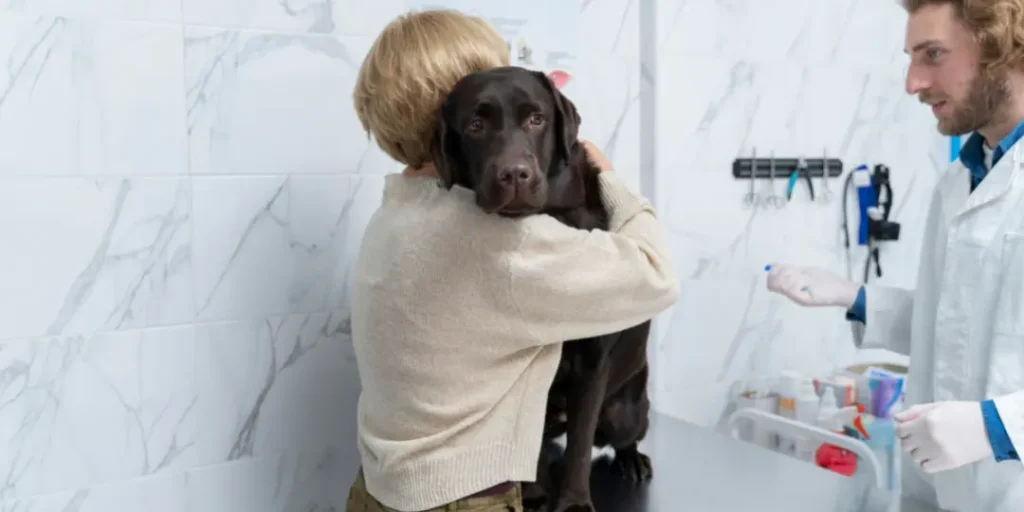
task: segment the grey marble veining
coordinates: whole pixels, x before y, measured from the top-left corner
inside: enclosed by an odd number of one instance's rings
[[[0,340],[168,325],[191,321],[195,316],[192,298],[192,263],[191,194],[185,178],[22,178],[5,178],[0,189],[0,228],[6,249],[0,253],[4,293],[0,294]]]
[[[852,1],[817,3],[801,0],[763,6],[753,2],[673,1],[658,1],[656,45],[648,60],[654,75],[656,204],[670,232],[677,266],[683,280],[681,302],[660,318],[652,357],[655,361],[655,408],[708,427],[721,421],[733,383],[792,369],[809,376],[826,374],[855,361],[878,356],[855,353],[842,311],[799,308],[765,291],[763,265],[775,261],[817,265],[845,274],[850,266],[859,277],[863,254],[857,249],[846,255],[840,230],[842,179],[830,179],[831,203],[811,202],[801,183],[784,209],[748,208],[741,201],[750,184],[731,177],[731,162],[738,157],[760,156],[821,157],[824,153],[843,160],[846,171],[861,163],[884,163],[893,170],[894,218],[904,226],[900,242],[882,250],[883,282],[913,287],[922,222],[931,188],[944,168],[949,144],[936,133],[933,118],[917,100],[903,93],[902,25],[906,17],[897,5]],[[785,194],[786,176],[779,175],[772,188],[767,180],[756,184],[758,194]]]
[[[28,15],[0,8],[0,57],[0,177],[19,176],[181,176],[186,154],[182,115],[184,100],[181,90],[181,26],[46,15]]]
[[[6,447],[0,460],[0,474],[3,478],[0,494],[6,498],[21,498],[132,477],[155,474],[181,467],[195,459],[194,440],[185,426],[194,418],[197,392],[191,381],[178,378],[195,367],[195,344],[192,326],[187,327],[48,338],[9,342],[0,346],[0,362],[3,372],[0,417],[0,444]]]
[[[358,66],[381,27],[411,4],[403,0],[245,0],[0,0],[0,302],[0,512],[146,510],[161,512],[339,510],[356,462],[354,422],[359,383],[349,338],[348,293],[351,267],[366,224],[381,198],[384,175],[399,169],[366,137],[349,104]],[[887,281],[911,286],[924,202],[947,157],[928,112],[903,93],[902,20],[898,8],[862,0],[761,2],[701,0],[566,0],[578,5],[578,19],[520,24],[553,32],[547,58],[572,64],[566,92],[582,113],[581,135],[598,143],[629,182],[653,198],[669,234],[684,288],[680,303],[657,320],[651,351],[655,405],[660,412],[709,427],[720,420],[732,382],[789,368],[811,373],[848,361],[855,355],[841,313],[801,310],[765,293],[761,267],[780,258],[846,269],[837,231],[839,207],[798,201],[781,211],[749,211],[739,201],[746,189],[728,174],[732,158],[750,151],[821,152],[852,162],[884,162],[891,165],[904,240],[883,252]]]
[[[60,16],[64,17],[121,20],[171,22],[182,22],[182,7],[181,0],[93,0],[86,2],[75,0],[0,0],[0,12],[5,11],[35,15]]]
[[[369,4],[355,0],[306,0],[286,2],[278,0],[174,0],[180,3],[186,24],[252,29],[282,33],[362,35],[373,37],[389,21],[406,10],[407,2],[403,0],[378,0]]]

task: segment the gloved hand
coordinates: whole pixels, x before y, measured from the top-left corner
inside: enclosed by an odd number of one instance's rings
[[[979,402],[947,401],[914,406],[894,416],[897,435],[901,440],[903,449],[909,453],[926,474],[957,468],[990,457],[994,457],[981,411],[981,406]]]
[[[767,284],[768,290],[778,293],[803,306],[841,306],[849,309],[854,303],[861,287],[856,283],[841,277],[827,270],[814,267],[793,266],[782,264],[772,264],[767,277]]]

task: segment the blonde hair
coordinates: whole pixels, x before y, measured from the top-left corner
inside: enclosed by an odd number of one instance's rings
[[[449,10],[427,10],[403,15],[388,24],[378,36],[361,65],[353,94],[354,107],[362,126],[384,152],[394,159],[408,166],[419,167],[431,160],[430,143],[435,130],[437,113],[443,100],[458,81],[469,74],[509,65],[509,46],[489,23],[480,18]]]
[[[972,32],[981,49],[981,66],[987,71],[1010,69],[1024,71],[1024,0],[903,0],[903,7],[911,14],[922,7],[930,5],[950,5],[957,19],[965,24]]]

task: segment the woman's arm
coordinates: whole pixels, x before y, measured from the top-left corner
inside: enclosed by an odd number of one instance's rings
[[[611,216],[611,231],[590,231],[571,228],[548,216],[539,216],[523,219],[524,234],[521,243],[507,255],[510,294],[514,310],[511,316],[513,329],[520,330],[536,343],[548,344],[601,335],[629,328],[652,318],[672,305],[679,296],[679,282],[667,249],[665,237],[648,202],[632,192],[617,173],[605,171],[599,175],[602,196]]]

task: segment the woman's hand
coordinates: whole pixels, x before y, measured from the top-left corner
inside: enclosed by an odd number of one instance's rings
[[[612,164],[602,152],[592,142],[585,140],[579,140],[585,152],[588,162],[599,172],[612,171]]]

